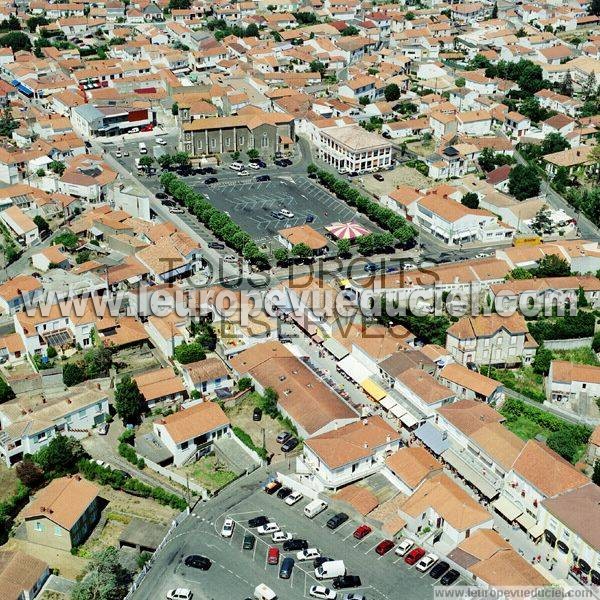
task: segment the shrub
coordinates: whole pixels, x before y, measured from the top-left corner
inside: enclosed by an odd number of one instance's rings
[[[256,452],[260,458],[264,460],[267,458],[268,454],[266,449],[261,447],[256,446],[249,435],[239,427],[233,427],[233,431],[235,435],[239,438],[242,443],[252,450]]]

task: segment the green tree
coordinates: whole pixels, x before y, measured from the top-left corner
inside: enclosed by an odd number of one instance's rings
[[[54,160],[48,165],[49,170],[59,175],[61,177],[66,169],[66,165],[63,162]]]
[[[47,478],[59,477],[77,471],[77,462],[85,456],[85,452],[80,442],[74,438],[61,435],[56,435],[48,444],[32,455],[32,460],[42,468]]]
[[[553,254],[550,254],[543,257],[538,263],[535,273],[536,277],[542,278],[551,277],[565,277],[571,275],[571,270],[567,261]]]
[[[45,232],[43,233],[50,231],[50,227],[47,221],[40,215],[36,215],[33,219],[34,224],[38,227],[40,233]]]
[[[556,172],[552,180],[552,185],[559,193],[564,194],[567,188],[571,184],[571,179],[569,174],[569,170],[565,167],[562,166],[557,168]]]
[[[283,248],[277,248],[274,252],[273,254],[275,259],[277,263],[281,265],[286,263],[288,261],[289,257],[289,253],[287,249]]]
[[[13,31],[0,37],[0,47],[10,47],[15,52],[23,50],[28,51],[32,49],[32,45],[28,35],[20,31]]]
[[[10,385],[2,378],[0,378],[0,403],[2,403],[15,398],[15,395]]]
[[[30,32],[33,33],[36,31],[37,27],[49,24],[49,20],[45,17],[40,15],[41,16],[33,16],[27,19],[26,24]]]
[[[84,370],[87,379],[93,379],[108,376],[112,363],[112,351],[102,345],[86,351],[84,358]]]
[[[394,102],[400,98],[400,90],[397,84],[391,83],[384,88],[384,97],[387,102]]]
[[[0,118],[0,136],[10,137],[12,133],[18,126],[18,122],[14,118],[11,110],[9,107],[5,107]]]
[[[578,289],[577,300],[577,307],[580,308],[584,308],[589,306],[589,303],[586,297],[585,292],[582,286],[580,285]]]
[[[550,433],[546,441],[547,446],[566,460],[573,463],[575,461],[579,448],[579,443],[570,429],[562,428]]]
[[[360,96],[359,102],[361,106],[365,106],[369,104],[370,102],[369,98],[366,96],[362,96],[361,98]]]
[[[477,193],[473,192],[468,192],[462,196],[461,200],[461,204],[469,208],[473,209],[477,209],[479,206],[479,198]]]
[[[114,398],[114,404],[117,414],[122,420],[124,424],[136,424],[140,422],[141,416],[145,411],[145,406],[144,399],[139,390],[137,383],[126,374],[116,386]]]
[[[465,87],[466,83],[466,81],[464,77],[460,77],[455,80],[455,85],[457,88],[461,88]]]
[[[311,248],[307,244],[303,243],[298,243],[300,244],[296,244],[292,247],[291,254],[296,257],[301,259],[305,259],[309,258],[313,256],[313,252]]]
[[[599,486],[600,486],[600,459],[596,459],[594,466],[592,477],[592,482]]]
[[[191,6],[191,0],[169,0],[169,10],[176,10],[189,9]]]
[[[69,387],[79,384],[85,380],[85,374],[82,368],[78,364],[74,363],[68,363],[63,366],[62,376],[64,384]]]
[[[95,554],[86,569],[86,573],[82,580],[77,583],[71,592],[71,600],[120,600],[126,596],[133,576],[121,563],[118,550],[111,546]]]
[[[357,28],[353,26],[349,26],[347,27],[341,31],[341,35],[344,36],[355,36],[359,34],[359,32]]]
[[[245,32],[244,37],[254,37],[258,38],[260,37],[260,33],[258,27],[255,23],[252,23],[246,28]]]
[[[278,417],[278,410],[277,406],[278,402],[278,395],[276,391],[272,388],[268,387],[261,398],[260,403],[260,407],[265,413],[274,418]]]
[[[160,156],[157,160],[157,161],[159,165],[162,169],[168,169],[173,163],[173,159],[171,155],[165,154]]]
[[[507,275],[507,279],[512,280],[525,280],[533,278],[533,274],[528,270],[522,267],[516,267]]]
[[[252,148],[247,151],[247,155],[250,160],[254,160],[258,159],[260,155],[259,151],[254,148]]]
[[[517,200],[523,200],[538,195],[540,191],[541,180],[534,167],[518,164],[511,171],[509,177],[509,191]]]
[[[187,364],[203,360],[206,358],[206,354],[202,345],[196,342],[188,343],[184,342],[176,347],[173,354],[175,359],[182,364]]]
[[[17,476],[24,486],[35,490],[45,481],[43,469],[30,458],[25,458],[15,466]]]
[[[340,239],[337,243],[337,250],[338,256],[345,257],[349,256],[351,251],[351,244],[349,240],[345,239]]]
[[[322,75],[326,72],[326,67],[324,63],[318,60],[314,60],[309,63],[309,68],[311,72],[318,72]]]
[[[538,348],[532,364],[533,371],[538,374],[547,375],[549,371],[551,362],[553,358],[552,351],[542,346]]]
[[[150,156],[146,155],[143,155],[139,160],[139,162],[140,166],[144,167],[145,170],[148,171],[154,162],[154,158]]]
[[[560,85],[560,93],[569,96],[573,96],[573,82],[572,75],[568,69],[563,80]],[[600,0],[596,0],[596,1],[600,1]]]
[[[54,240],[57,245],[62,245],[69,250],[74,250],[78,246],[79,240],[78,236],[71,232],[65,232],[55,237]]]
[[[171,109],[172,115],[176,116],[177,115],[179,114],[179,107],[177,102],[173,102]]]
[[[553,230],[553,223],[550,216],[551,215],[549,207],[544,204],[536,214],[531,224],[531,228],[536,234],[541,235],[547,233],[551,233]]]
[[[239,391],[243,391],[252,387],[252,379],[249,377],[243,377],[238,380],[237,386]]]
[[[545,155],[561,151],[567,149],[571,147],[570,143],[559,133],[554,132],[547,135],[544,139],[541,144],[541,151],[542,155]]]
[[[497,19],[498,17],[498,6],[496,1],[493,6],[492,11],[490,17],[492,19]]]

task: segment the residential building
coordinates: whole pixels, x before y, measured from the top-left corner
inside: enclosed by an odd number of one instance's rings
[[[48,564],[42,560],[18,550],[5,550],[0,552],[0,589],[5,600],[33,600],[39,593],[50,574],[50,570]]]
[[[184,381],[188,389],[197,391],[203,394],[214,394],[217,390],[231,387],[232,383],[229,372],[224,362],[219,357],[209,357],[203,360],[187,364],[181,366]]]
[[[172,405],[182,401],[187,396],[186,389],[180,376],[176,375],[173,367],[167,367],[154,370],[138,375],[133,378],[137,384],[140,391],[148,407],[152,408],[158,405]]]
[[[155,116],[152,110],[148,108],[130,108],[122,106],[95,106],[91,104],[82,104],[71,109],[70,118],[75,130],[87,138],[120,135],[126,133],[134,128],[140,128],[152,125],[155,120]]]
[[[30,275],[17,275],[16,277],[10,278],[0,285],[0,311],[4,314],[12,315],[26,304],[31,304],[42,295],[43,287],[39,279]]]
[[[224,436],[230,435],[231,429],[229,420],[219,405],[213,402],[201,402],[190,407],[154,421],[153,427],[155,435],[172,454],[174,466],[180,466],[189,461],[197,460],[201,456],[212,451],[214,441]]]
[[[38,228],[32,219],[16,206],[11,206],[0,213],[0,218],[13,234],[19,243],[26,247],[34,245],[40,242],[40,237]]]
[[[496,402],[503,398],[504,394],[504,386],[498,382],[477,372],[471,370],[460,364],[453,363],[445,365],[439,372],[438,375],[440,382],[447,386],[456,393],[459,398],[468,399],[476,399],[489,403]]]
[[[100,488],[94,484],[76,475],[52,480],[47,486],[36,493],[33,499],[23,512],[25,523],[25,534],[28,542],[61,550],[68,551],[81,545],[87,538],[96,524],[100,516],[100,506],[98,500]]]
[[[391,481],[403,494],[410,495],[427,479],[443,473],[443,466],[441,462],[432,456],[425,448],[418,446],[407,446],[400,448],[385,459],[385,468],[383,472],[387,479]]]
[[[555,402],[562,403],[588,401],[594,401],[600,397],[600,367],[575,363],[559,360],[553,360],[550,365],[550,369],[546,381],[546,390],[548,398]]]

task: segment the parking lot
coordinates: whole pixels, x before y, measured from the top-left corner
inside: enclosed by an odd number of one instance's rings
[[[171,575],[165,575],[160,581],[165,590],[175,587],[187,587],[193,592],[195,600],[229,598],[233,600],[251,597],[257,584],[264,583],[274,590],[281,600],[298,600],[310,597],[308,591],[315,584],[330,586],[332,580],[316,581],[312,561],[296,561],[290,579],[279,579],[279,566],[285,556],[296,558],[296,551],[283,553],[282,544],[277,544],[281,552],[279,565],[267,565],[268,548],[273,545],[270,535],[258,536],[256,529],[248,529],[248,519],[262,514],[277,522],[283,531],[291,533],[296,538],[306,539],[310,547],[317,547],[325,557],[344,560],[348,574],[361,576],[362,587],[338,592],[338,600],[351,591],[364,594],[367,600],[396,600],[400,588],[407,598],[423,599],[431,596],[434,579],[405,564],[392,550],[382,557],[375,552],[375,548],[384,537],[374,532],[359,541],[352,536],[360,522],[351,519],[332,532],[326,525],[327,520],[336,512],[330,508],[310,520],[302,512],[310,500],[306,497],[291,508],[275,495],[269,496],[259,487],[245,498],[233,503],[214,519],[208,520],[201,504],[191,515],[192,527],[178,551],[171,549],[173,559],[178,559]],[[183,566],[182,559],[191,552],[207,556],[214,563],[207,572]],[[235,528],[231,538],[223,538],[220,534],[224,520],[229,517],[235,520]],[[249,532],[256,536],[256,542],[252,550],[243,550],[243,537]]]

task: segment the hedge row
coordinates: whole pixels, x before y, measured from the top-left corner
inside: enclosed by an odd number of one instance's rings
[[[186,501],[178,496],[167,491],[162,488],[149,486],[134,478],[126,478],[120,473],[109,468],[103,467],[91,461],[83,459],[78,464],[79,469],[87,479],[95,480],[104,485],[109,485],[114,489],[119,489],[146,498],[150,497],[163,505],[167,505],[178,510],[184,510],[187,506]]]
[[[121,442],[118,446],[118,451],[120,455],[133,465],[140,469],[145,468],[145,462],[143,458],[139,458],[133,447],[127,443]]]
[[[554,320],[540,320],[529,323],[529,330],[531,334],[538,343],[548,340],[553,340],[592,337],[594,333],[596,318],[594,314],[589,312],[579,312],[577,315],[558,318]]]
[[[417,230],[402,217],[392,210],[383,206],[363,195],[357,190],[351,187],[347,181],[338,178],[334,175],[311,164],[308,168],[308,172],[316,174],[318,181],[341,200],[354,207],[382,228],[392,233],[398,242],[406,247],[413,245],[418,234]]]
[[[267,458],[268,454],[266,449],[261,447],[256,446],[249,435],[239,427],[233,427],[233,431],[236,436],[249,448],[254,451],[264,460]]]
[[[170,172],[165,172],[160,176],[160,181],[166,191],[177,200],[186,206],[215,236],[240,253],[251,263],[262,269],[268,269],[270,265],[267,256],[261,251],[248,233],[246,232],[225,213],[213,207],[202,194],[197,192]]]
[[[16,493],[6,500],[0,502],[0,543],[4,544],[7,540],[15,517],[27,502],[31,491],[19,481]]]

